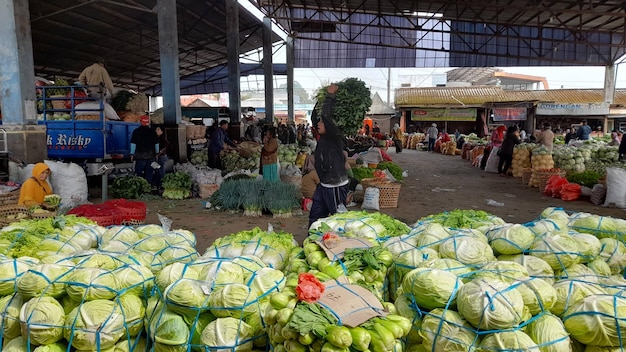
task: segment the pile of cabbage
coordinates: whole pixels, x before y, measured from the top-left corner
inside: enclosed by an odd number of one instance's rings
[[[617,351],[626,348],[622,337],[626,332],[626,302],[624,273],[626,266],[626,220],[583,213],[569,214],[559,209],[547,208],[537,221],[525,224],[506,223],[480,228],[453,228],[431,223],[419,224],[410,233],[388,241],[384,246],[393,253],[395,259],[389,275],[390,295],[399,314],[413,320],[413,328],[406,340],[406,348],[413,350],[443,351]]]
[[[16,254],[12,249],[19,245],[25,236],[32,236],[32,230],[47,230],[38,234],[43,238],[30,255],[13,258],[3,256],[0,260],[0,309],[3,351],[104,351],[146,351],[145,324],[147,301],[154,294],[155,274],[170,262],[183,262],[195,257],[195,236],[186,230],[164,231],[163,227],[154,225],[144,225],[134,228],[119,226],[104,228],[90,222],[77,222],[75,218],[69,216],[52,219],[23,221],[4,228],[0,231],[0,238],[8,253]]]
[[[350,211],[342,213],[337,213],[326,218],[319,219],[310,225],[309,234],[322,234],[329,231],[339,234],[346,237],[352,237],[368,239],[376,243],[384,242],[388,238],[405,234],[410,231],[410,227],[404,223],[385,214],[376,212],[372,213],[365,211]]]

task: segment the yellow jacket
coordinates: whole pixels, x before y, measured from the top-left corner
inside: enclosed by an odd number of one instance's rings
[[[39,180],[39,175],[50,168],[44,163],[37,163],[32,170],[32,177],[26,180],[21,187],[18,203],[20,205],[25,205],[29,206],[42,204],[46,195],[52,194],[52,190],[50,184],[45,180],[43,181]]]
[[[111,79],[107,70],[102,65],[98,63],[94,63],[86,68],[82,71],[79,77],[79,80],[83,86],[84,85],[96,86],[101,85],[105,87],[109,92],[112,96],[114,87]]]

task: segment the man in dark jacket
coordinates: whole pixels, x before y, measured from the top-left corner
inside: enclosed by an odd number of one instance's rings
[[[500,176],[506,176],[509,168],[512,164],[514,148],[517,144],[520,144],[519,130],[517,125],[513,125],[508,128],[506,135],[498,153],[499,157],[500,157],[498,165],[498,172]]]
[[[339,206],[345,204],[346,197],[348,192],[348,185],[349,181],[345,156],[343,152],[343,138],[341,132],[332,119],[332,113],[335,102],[335,94],[338,89],[338,85],[332,84],[327,89],[327,93],[322,108],[321,117],[316,123],[317,116],[313,122],[320,136],[315,152],[315,166],[320,182],[317,186],[313,196],[313,202],[309,216],[309,226],[314,222],[319,219],[336,213]]]
[[[212,133],[208,148],[208,166],[211,168],[222,169],[220,154],[224,147],[224,142],[233,147],[236,147],[236,144],[226,135],[226,131],[228,128],[228,122],[225,120],[221,120],[218,127]]]
[[[131,145],[130,151],[131,161],[135,161],[135,174],[146,179],[150,185],[153,185],[153,178],[154,170],[151,165],[152,162],[156,161],[156,157],[159,152],[158,138],[156,132],[149,127],[150,121],[148,116],[144,115],[140,119],[141,126],[134,130],[131,136]]]

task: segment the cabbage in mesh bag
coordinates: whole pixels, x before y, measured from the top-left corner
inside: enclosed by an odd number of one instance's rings
[[[27,335],[30,340],[31,344],[38,345],[44,345],[53,343],[59,341],[63,336],[63,331],[65,315],[63,308],[57,300],[51,297],[45,296],[43,297],[33,298],[24,304],[20,312],[20,318],[23,337]]]
[[[63,334],[66,340],[71,342],[72,346],[78,350],[102,350],[113,347],[126,332],[124,315],[119,304],[112,301],[99,299],[85,302],[71,312],[65,320],[65,327]]]
[[[575,303],[562,315],[562,320],[566,329],[571,335],[575,339],[584,344],[599,346],[614,347],[618,347],[623,346],[623,337],[626,336],[626,299],[621,297],[610,295],[590,295]]]

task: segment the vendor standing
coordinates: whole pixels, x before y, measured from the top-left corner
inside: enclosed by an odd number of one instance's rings
[[[44,201],[45,196],[52,194],[52,190],[50,185],[47,180],[52,171],[48,167],[45,163],[42,162],[35,164],[32,170],[32,176],[23,183],[20,190],[20,194],[18,202],[19,205],[33,206],[34,205],[41,205]]]
[[[131,136],[131,146],[130,151],[131,161],[135,161],[135,174],[146,179],[151,186],[154,186],[153,180],[154,170],[151,164],[157,160],[157,155],[159,152],[159,148],[158,137],[155,131],[149,127],[150,121],[149,117],[145,115],[140,118],[141,126],[134,130]]]
[[[263,175],[263,179],[272,182],[279,182],[278,167],[278,141],[276,127],[272,126],[267,129],[264,137],[262,150],[261,151],[261,164]]]
[[[90,97],[100,99],[112,96],[114,89],[113,84],[108,72],[105,67],[104,59],[100,58],[97,58],[95,63],[89,66],[82,71],[79,77],[80,83],[85,86],[99,86],[105,89],[98,91],[94,88],[88,88],[87,91]]]
[[[208,148],[208,166],[211,168],[222,169],[222,165],[221,161],[220,154],[224,147],[224,143],[236,148],[236,144],[226,135],[226,131],[228,128],[228,121],[224,120],[221,120],[218,127],[212,133]]]

